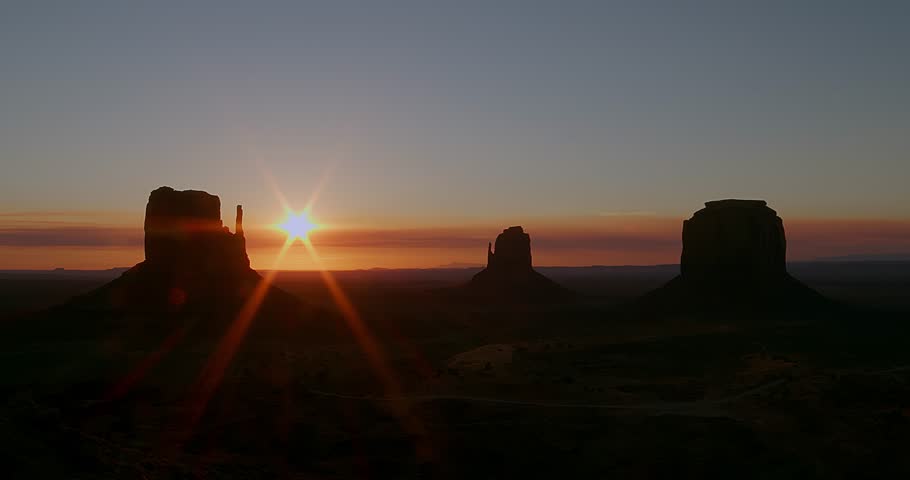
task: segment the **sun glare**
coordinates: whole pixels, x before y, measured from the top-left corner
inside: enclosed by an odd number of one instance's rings
[[[278,228],[287,233],[290,241],[293,241],[297,239],[306,240],[309,233],[319,226],[310,219],[309,215],[305,211],[298,214],[297,213],[289,212],[287,217],[284,222],[278,225]]]

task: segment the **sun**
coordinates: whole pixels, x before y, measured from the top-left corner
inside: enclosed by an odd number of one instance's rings
[[[306,211],[299,213],[289,212],[284,222],[277,225],[278,228],[287,233],[290,241],[293,241],[297,239],[306,240],[309,233],[319,226],[311,219]]]

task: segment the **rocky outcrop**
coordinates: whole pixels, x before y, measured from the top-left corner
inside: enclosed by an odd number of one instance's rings
[[[690,219],[683,222],[683,247],[680,266],[682,275],[688,278],[709,280],[736,279],[748,278],[774,280],[786,276],[786,242],[782,219],[762,200],[721,200],[707,202],[704,209],[697,211]]]
[[[207,274],[241,272],[249,269],[249,261],[245,249],[245,242],[242,226],[242,207],[237,205],[236,233],[231,233],[221,220],[221,206],[219,197],[206,192],[193,190],[178,191],[168,187],[161,187],[151,192],[147,205],[144,227],[145,233],[145,255],[147,268],[166,271],[183,271]]]
[[[145,260],[128,270],[118,279],[87,295],[73,300],[72,306],[91,309],[137,311],[159,311],[232,310],[241,306],[264,279],[250,267],[242,224],[243,214],[242,207],[237,205],[235,229],[233,233],[222,223],[220,198],[203,191],[190,190],[180,191],[167,187],[161,187],[151,192],[147,205],[144,225],[145,235]],[[261,308],[267,309],[271,307],[293,308],[299,304],[292,296],[268,286]]]
[[[680,275],[661,288],[645,296],[642,302],[658,308],[673,310],[710,310],[735,306],[745,306],[751,309],[771,309],[817,305],[824,302],[821,296],[789,275],[786,266],[786,241],[782,218],[762,200],[747,200],[729,199],[706,202],[705,207],[683,222],[683,247],[680,264]]]
[[[487,267],[475,275],[466,287],[467,292],[482,296],[509,299],[547,300],[568,295],[568,291],[532,268],[530,237],[521,226],[513,226],[504,230],[495,240],[495,251],[492,244],[488,244]]]
[[[530,237],[521,226],[511,226],[497,236],[495,243],[495,254],[492,248],[492,244],[488,244],[487,269],[505,272],[527,272],[532,270],[531,260]]]

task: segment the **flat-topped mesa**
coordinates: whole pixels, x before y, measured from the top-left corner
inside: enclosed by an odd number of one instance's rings
[[[530,245],[530,236],[524,232],[522,226],[513,226],[503,230],[503,232],[497,236],[495,243],[495,251],[490,249],[488,244],[488,261],[487,268],[492,270],[516,272],[529,271],[532,269]]]
[[[758,208],[767,206],[767,202],[763,200],[741,199],[724,199],[720,200],[709,201],[705,202],[705,208],[712,208],[739,207],[748,208]]]
[[[739,314],[771,310],[787,311],[791,310],[810,311],[831,306],[826,299],[788,274],[786,267],[786,241],[782,219],[762,200],[721,200],[709,202],[689,219],[683,222],[683,248],[679,275],[663,286],[647,294],[638,301],[638,305],[646,309],[676,313],[687,312],[735,312]]]
[[[696,212],[690,219],[683,222],[681,268],[682,278],[700,281],[755,281],[780,279],[786,276],[786,241],[782,219],[763,200],[747,200],[729,199],[706,202],[704,208]]]
[[[233,234],[222,224],[219,197],[206,192],[193,190],[180,191],[167,187],[161,187],[151,192],[147,206],[144,228],[146,265],[151,269],[174,271],[190,271],[199,273],[248,270],[249,265],[242,228],[242,207],[237,207],[237,232]]]

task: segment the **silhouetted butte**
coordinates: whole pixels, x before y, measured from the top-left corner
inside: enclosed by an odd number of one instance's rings
[[[220,198],[207,192],[192,190],[180,191],[167,187],[160,187],[150,193],[145,216],[145,261],[136,265],[108,284],[70,302],[71,307],[106,310],[145,311],[228,310],[236,309],[248,298],[263,279],[257,272],[251,269],[242,225],[243,213],[241,205],[236,206],[236,226],[234,234],[222,224]],[[262,308],[295,308],[300,304],[294,297],[273,287],[268,286]]]
[[[759,310],[821,306],[827,303],[822,296],[789,275],[786,265],[786,239],[782,219],[762,200],[728,199],[708,202],[688,220],[683,221],[683,248],[680,265],[680,275],[662,287],[646,295],[640,302],[645,306],[674,311],[705,311],[734,307],[747,307],[751,310]]]
[[[530,237],[521,226],[511,226],[497,236],[494,249],[492,244],[488,244],[487,267],[475,275],[465,288],[468,293],[480,296],[505,299],[546,300],[564,297],[569,293],[566,289],[533,269],[530,242]]]

